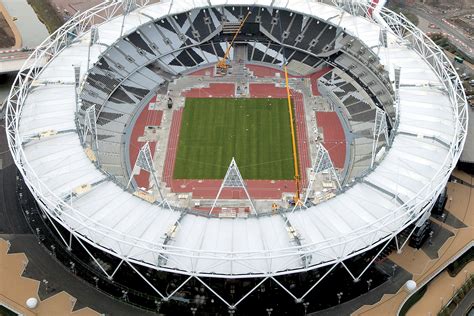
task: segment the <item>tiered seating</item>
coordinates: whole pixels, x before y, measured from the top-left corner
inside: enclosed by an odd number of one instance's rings
[[[238,23],[246,16],[249,9],[245,6],[225,6],[220,8],[204,9],[197,9],[156,20],[142,25],[136,30],[113,43],[90,70],[80,96],[83,102],[83,110],[95,104],[99,142],[99,159],[105,170],[116,176],[125,179],[125,163],[119,157],[124,141],[124,131],[137,110],[152,91],[176,77],[198,67],[215,63],[224,56],[230,34],[223,31],[223,26]],[[315,18],[306,18],[288,11],[257,7],[252,7],[252,14],[248,17],[247,26],[260,31],[242,32],[240,41],[247,41],[247,56],[248,61],[278,65],[288,61],[289,70],[304,75],[313,72],[336,47],[336,27]],[[344,36],[339,42],[337,49],[342,45],[345,52],[335,59],[335,63],[359,79],[359,84],[370,88],[370,97],[359,93],[359,87],[355,87],[352,82],[344,81],[339,83],[335,81],[335,77],[324,79],[333,85],[332,93],[344,109],[352,123],[373,121],[375,105],[367,100],[371,98],[391,110],[388,114],[393,114],[390,84],[385,77],[377,78],[374,72],[380,64],[371,51],[350,36]],[[228,57],[233,59],[233,48]],[[367,64],[372,70],[367,70]]]
[[[314,68],[321,63],[321,59],[292,48],[286,47],[284,48],[279,45],[270,42],[264,43],[258,42],[248,43],[248,61],[259,62],[274,64],[282,64],[285,59],[289,63],[292,61],[300,62],[312,68]]]
[[[376,102],[382,106],[389,116],[390,121],[395,120],[395,110],[393,106],[394,102],[393,96],[394,92],[388,74],[384,69],[380,62],[379,58],[367,47],[358,40],[350,36],[345,36],[342,48],[343,54],[342,54],[334,60],[339,66],[349,72],[370,90],[373,97],[376,98]]]
[[[115,262],[128,258],[149,267],[173,269],[178,273],[200,274],[204,277],[269,277],[337,264],[349,257],[361,254],[391,240],[394,234],[423,215],[453,168],[465,137],[465,117],[458,117],[464,112],[450,96],[461,90],[444,92],[438,89],[443,83],[428,62],[410,46],[391,40],[388,48],[381,47],[381,56],[386,56],[388,65],[396,65],[409,70],[414,77],[402,76],[400,95],[400,123],[397,135],[388,154],[365,179],[344,190],[337,197],[309,208],[265,216],[229,219],[199,216],[151,204],[124,191],[93,166],[84,152],[75,129],[76,103],[74,86],[69,84],[57,85],[41,85],[25,90],[28,94],[20,111],[14,112],[16,124],[8,124],[15,136],[14,141],[31,138],[32,134],[55,130],[58,134],[27,141],[15,157],[18,167],[29,181],[29,188],[35,195],[43,210],[90,244],[114,256]],[[128,108],[136,107],[143,93],[148,85],[128,76],[138,70],[141,76],[149,76],[145,68],[156,74],[174,73],[164,58],[143,66],[126,61],[133,68],[114,60],[114,53],[121,54],[115,47],[103,53],[110,71],[116,72],[120,82],[114,92],[108,94],[92,79],[83,86],[83,108],[97,104],[101,132],[110,131],[111,135],[99,134],[102,163],[114,174],[120,174],[122,162],[116,143],[123,138],[116,131]],[[358,100],[351,88],[360,83],[338,76],[351,85],[333,79],[334,86],[344,92],[331,93],[351,118],[350,128],[355,136],[354,162],[365,161],[363,149],[368,148],[372,113],[361,108],[348,109]],[[58,52],[35,78],[35,82],[74,82],[73,64],[87,64],[88,39],[79,34],[78,40]],[[369,43],[377,42],[379,32],[364,32],[368,29],[377,27],[368,20],[337,11],[329,12],[318,1],[306,2],[309,13],[328,19],[332,16],[351,33],[359,33]],[[149,9],[144,8],[130,14],[132,26],[126,24],[125,33],[139,23],[171,9],[168,2],[162,2]],[[112,18],[99,25],[102,40],[112,46],[119,35],[116,31],[121,19]],[[166,34],[168,43],[159,49],[164,51],[173,46],[179,47],[188,40],[171,41],[174,26],[166,19],[165,26],[143,25]],[[185,10],[193,5],[193,1],[182,1],[174,6]],[[298,10],[298,1],[286,1],[290,9]],[[114,113],[107,102],[112,102],[121,106]],[[368,98],[371,109],[375,108],[373,98]],[[72,195],[85,185],[87,189]],[[273,18],[274,11],[264,11]],[[141,37],[146,41],[154,37]]]
[[[372,151],[373,134],[373,130],[375,119],[375,110],[376,106],[369,96],[358,83],[349,76],[336,68],[319,79],[318,85],[321,93],[327,97],[336,108],[343,112],[343,116],[347,118],[347,126],[354,137],[351,146],[351,164],[348,169],[346,176],[348,180],[361,175],[370,167]],[[384,142],[379,142],[379,150],[384,144]]]

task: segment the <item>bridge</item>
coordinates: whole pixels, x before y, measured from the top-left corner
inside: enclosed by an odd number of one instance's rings
[[[30,54],[35,50],[33,49],[11,49],[9,50],[0,50],[0,74],[15,73],[19,71],[28,58]],[[45,64],[47,60],[43,60],[41,64]]]
[[[46,34],[34,32],[39,28],[44,28],[47,34],[47,31],[45,27],[40,20],[34,21],[31,20],[37,19],[36,14],[28,3],[23,6],[12,6],[5,2],[0,1],[0,12],[3,16],[4,20],[3,27],[8,28],[14,41],[11,47],[4,48],[0,48],[0,75],[2,74],[15,73],[19,71],[37,45],[40,44]],[[40,61],[40,66],[44,65],[44,61]]]

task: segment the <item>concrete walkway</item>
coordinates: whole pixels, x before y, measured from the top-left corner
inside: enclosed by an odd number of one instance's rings
[[[77,308],[88,306],[102,313],[114,316],[138,316],[154,315],[154,313],[139,309],[126,303],[117,300],[98,290],[92,285],[83,281],[73,274],[51,256],[37,240],[29,228],[22,212],[17,204],[16,187],[16,169],[6,143],[6,134],[4,128],[4,121],[0,119],[0,264],[0,303],[4,303],[26,316],[31,315],[61,316],[66,315],[98,315],[90,309],[80,309],[80,311],[72,311],[72,307]],[[25,299],[32,296],[42,299],[41,305],[47,305],[33,312],[27,310],[25,306]],[[48,289],[37,280],[48,279]],[[60,312],[49,308],[61,308]],[[65,294],[65,290],[72,295]]]
[[[474,190],[471,185],[474,183],[474,178],[464,172],[454,171],[454,175],[458,178],[463,180],[466,184],[456,183],[452,182],[448,183],[448,201],[446,205],[446,210],[459,221],[443,222],[442,224],[444,229],[451,231],[454,235],[447,239],[438,251],[438,259],[432,259],[423,251],[406,246],[401,254],[393,253],[388,258],[413,275],[413,278],[419,286],[429,281],[455,257],[462,252],[468,247],[473,244],[474,228]],[[408,295],[402,288],[395,294],[384,295],[380,301],[373,305],[367,305],[354,312],[353,315],[375,316],[382,315],[396,315],[400,307],[404,302]],[[432,308],[440,308],[441,304],[440,295],[434,302],[430,300],[428,305],[433,304]],[[448,280],[444,286],[448,292],[453,290]],[[457,228],[460,220],[466,227]],[[421,304],[420,309],[427,305]],[[420,315],[427,315],[429,311],[425,313]],[[424,295],[429,295],[428,292]]]
[[[17,312],[27,316],[34,315],[42,315],[46,316],[53,315],[98,316],[98,313],[89,308],[84,308],[77,311],[73,311],[75,305],[77,300],[73,297],[65,292],[61,292],[42,301],[39,299],[38,291],[41,283],[42,282],[21,276],[28,263],[27,257],[23,253],[13,254],[8,254],[10,245],[7,241],[0,239],[0,302],[9,308]],[[27,308],[26,301],[31,297],[36,298],[39,302],[38,307],[34,309]]]
[[[429,283],[427,290],[423,297],[408,311],[407,316],[428,315],[436,315],[447,303],[451,299],[455,293],[464,283],[470,274],[474,273],[474,262],[471,262],[462,269],[454,278],[450,276],[447,271],[444,271]]]

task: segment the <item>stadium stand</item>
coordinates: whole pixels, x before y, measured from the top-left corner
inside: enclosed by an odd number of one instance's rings
[[[323,77],[320,92],[325,93],[347,119],[342,122],[349,136],[344,139],[351,143],[352,178],[367,170],[369,142],[377,108],[384,108],[391,124],[395,119],[396,134],[389,150],[366,176],[346,185],[329,200],[296,209],[289,208],[230,218],[225,218],[146,200],[135,195],[136,184],[126,190],[124,184],[129,176],[127,139],[136,115],[160,89],[188,72],[209,68],[223,55],[232,31],[248,10],[236,0],[228,0],[225,5],[196,0],[188,1],[161,2],[120,15],[122,3],[105,1],[93,10],[113,8],[97,27],[99,41],[89,45],[90,32],[73,24],[78,19],[90,20],[79,15],[71,18],[70,29],[58,31],[57,41],[46,42],[37,51],[52,57],[45,67],[21,78],[13,89],[15,97],[8,102],[5,125],[12,156],[38,208],[37,216],[50,224],[62,240],[72,239],[74,253],[89,260],[105,260],[112,269],[106,270],[96,261],[90,266],[103,272],[100,286],[114,288],[115,277],[158,286],[163,294],[158,302],[170,300],[166,282],[176,275],[186,284],[223,284],[224,291],[237,279],[248,279],[250,290],[259,288],[257,277],[288,294],[294,289],[291,284],[281,285],[287,277],[305,285],[291,298],[291,302],[310,298],[305,291],[321,294],[318,281],[332,282],[331,273],[346,278],[339,284],[365,287],[359,276],[372,269],[373,258],[402,232],[427,215],[439,192],[443,189],[463,147],[466,134],[465,101],[459,81],[454,71],[437,47],[428,47],[438,53],[424,56],[430,42],[401,22],[402,17],[388,13],[378,22],[366,16],[354,16],[340,8],[309,0],[300,8],[297,1],[278,2],[282,7],[277,10],[263,1],[255,1],[248,27],[238,37],[235,52],[231,49],[230,60],[241,55],[258,64],[279,65],[286,60],[294,82],[310,82],[302,74],[319,71],[322,65],[336,68]],[[81,142],[87,126],[84,117],[95,106],[98,145],[94,146],[94,137]],[[397,93],[399,113],[394,114],[393,65],[402,67],[401,85]],[[420,36],[402,36],[389,30],[386,40],[381,41],[380,31],[391,27],[386,20],[398,23],[394,26]],[[246,290],[229,300],[232,304],[246,299]],[[73,72],[70,65],[81,65],[79,72]],[[158,295],[157,289],[148,287],[147,292]],[[236,307],[223,300],[230,312]],[[147,307],[158,301],[147,299]],[[331,291],[332,306],[337,296]],[[133,284],[133,288],[142,290],[144,286]],[[77,38],[68,39],[78,29]],[[175,290],[182,283],[173,281]],[[354,268],[350,261],[362,263]],[[57,82],[49,85],[40,82]]]
[[[98,145],[97,157],[103,169],[124,185],[129,173],[126,163],[127,155],[123,155],[124,133],[136,112],[143,107],[142,100],[158,86],[192,69],[217,62],[224,54],[228,37],[222,31],[225,23],[235,23],[243,19],[246,8],[241,7],[224,7],[220,9],[197,9],[144,24],[135,31],[113,43],[89,71],[80,96],[83,111],[92,105],[96,106]],[[323,59],[315,56],[335,48],[336,36],[336,28],[314,18],[303,20],[301,16],[254,7],[248,23],[259,26],[260,31],[254,34],[245,33],[247,56],[249,61],[281,65],[286,59],[289,63],[289,69],[296,73],[309,74],[323,64]],[[84,111],[78,120],[83,122]],[[298,36],[302,27],[304,32]],[[233,48],[230,53],[231,59],[233,55]],[[262,33],[266,40],[262,41]],[[312,25],[311,32],[307,31]]]
[[[358,83],[346,73],[339,69],[335,68],[320,78],[318,82],[318,89],[332,104],[336,111],[342,111],[341,117],[345,122],[347,135],[346,139],[350,144],[350,164],[346,170],[345,177],[346,181],[362,175],[367,171],[371,163],[372,147],[376,105],[370,97]],[[378,143],[377,152],[386,144],[386,140],[385,139]]]

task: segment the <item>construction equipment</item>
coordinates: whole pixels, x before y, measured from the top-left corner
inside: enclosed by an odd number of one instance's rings
[[[229,63],[228,56],[230,52],[230,50],[236,38],[240,32],[243,26],[251,13],[250,10],[240,24],[239,27],[235,33],[229,46],[228,46],[222,59],[219,60],[216,66],[218,70],[225,73],[226,71],[229,67]]]
[[[291,101],[291,95],[289,85],[288,74],[286,65],[284,65],[285,81],[287,96],[288,104],[288,108],[290,120],[290,124],[292,143],[292,147],[294,166],[294,176],[296,187],[296,191],[294,199],[295,204],[298,204],[300,201],[300,179],[298,161],[297,149],[295,132],[293,114],[293,109]]]

